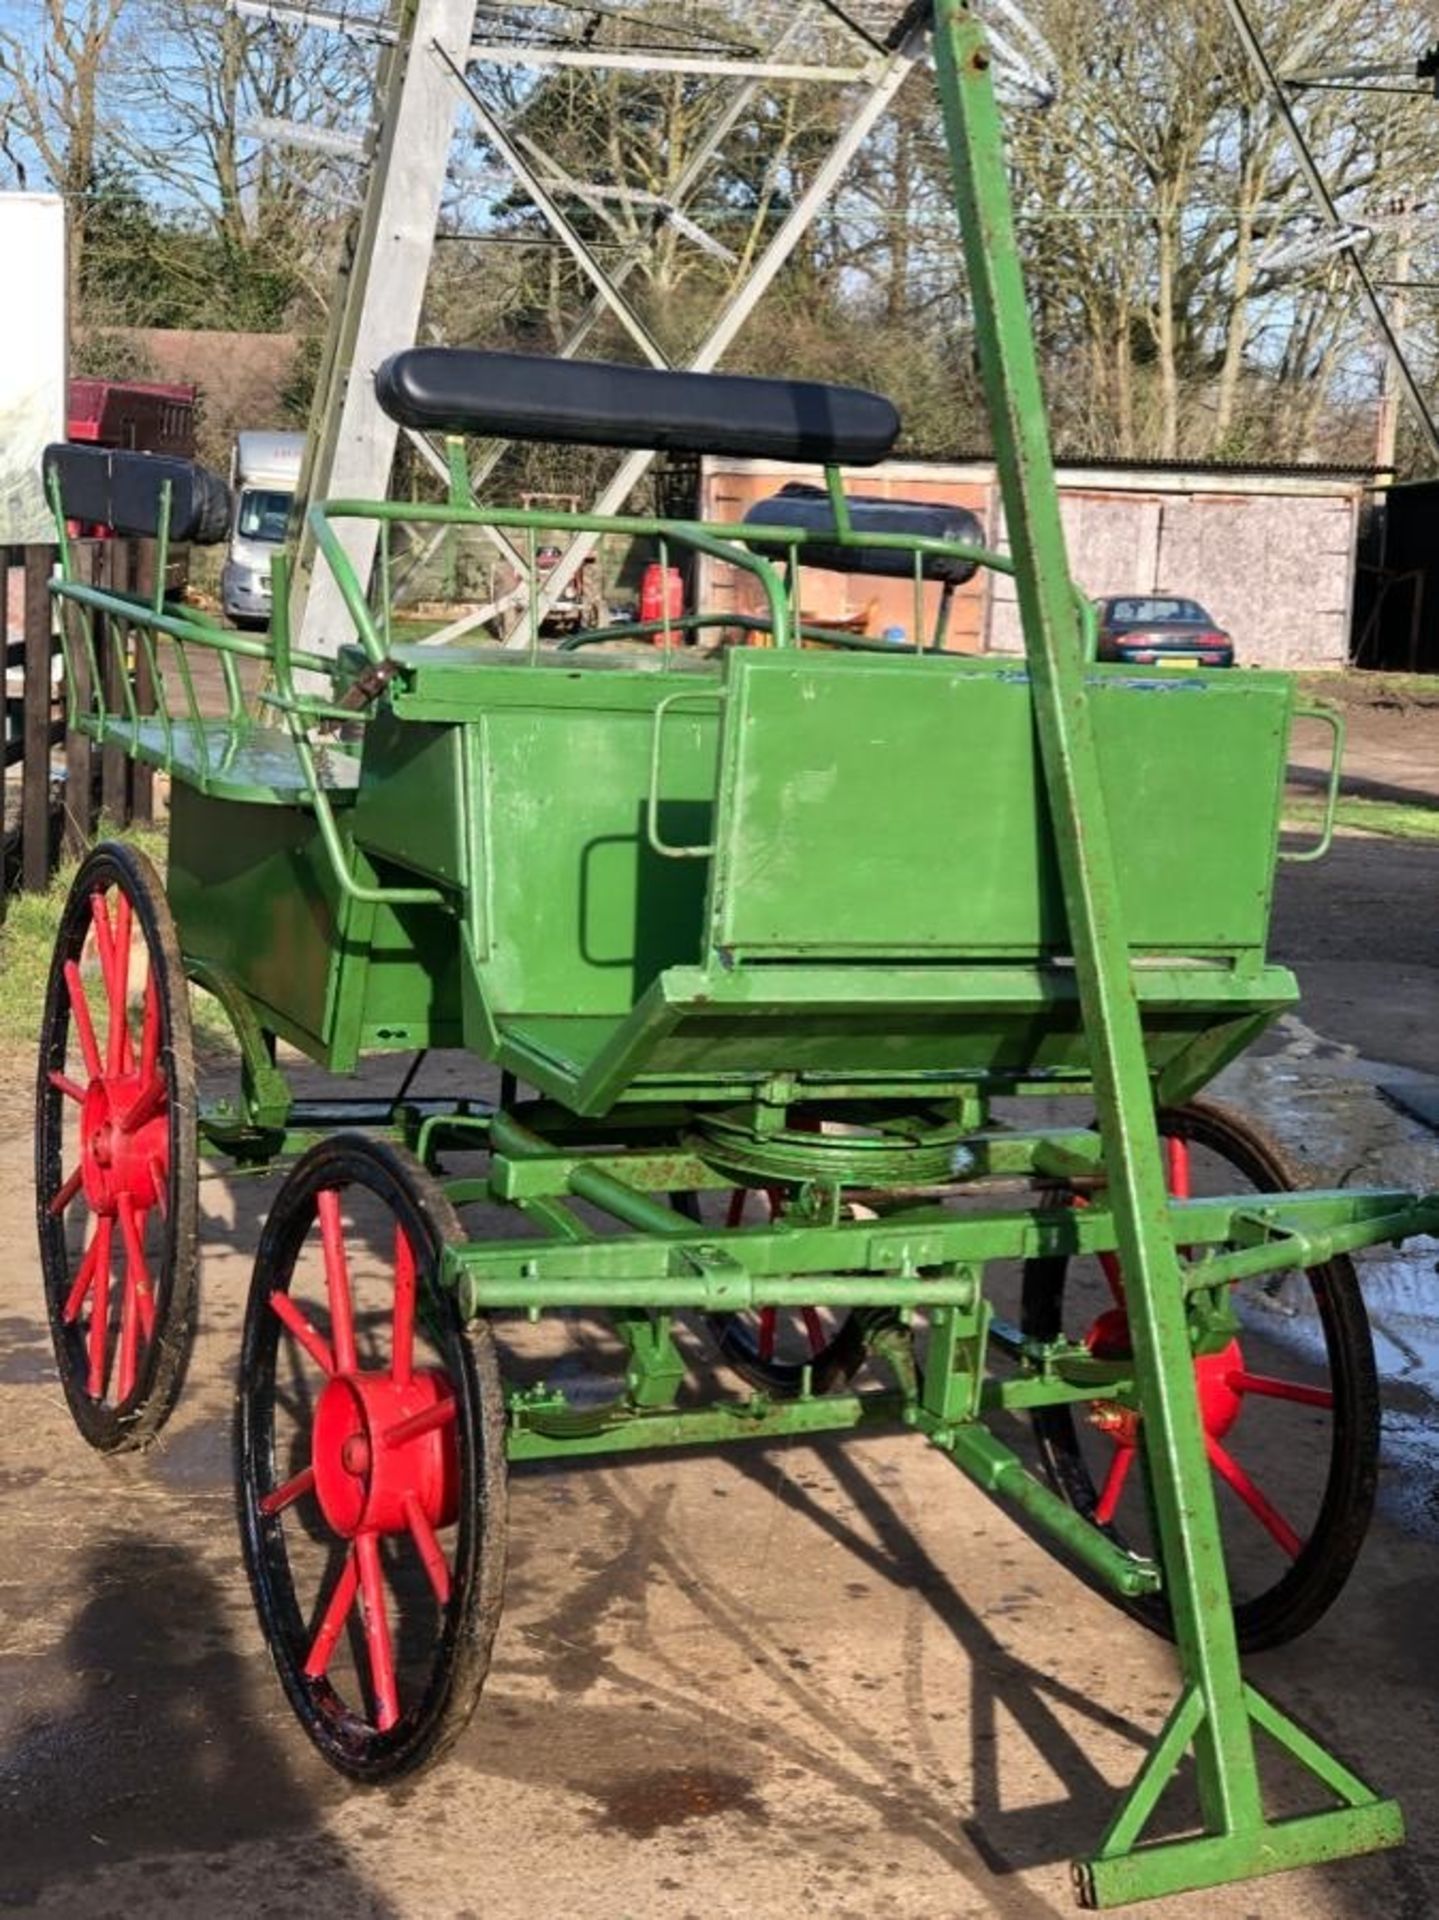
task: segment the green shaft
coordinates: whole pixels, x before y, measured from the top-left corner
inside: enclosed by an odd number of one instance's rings
[[[1176,1248],[1168,1227],[1164,1174],[1082,662],[1082,633],[1074,607],[1044,405],[1006,184],[1006,161],[984,36],[966,5],[946,0],[937,17],[936,55],[961,220],[979,349],[1033,687],[1035,721],[1049,799],[1109,1180],[1109,1196],[1123,1269],[1160,1537],[1182,1669],[1204,1698],[1205,1713],[1195,1736],[1201,1808],[1211,1831],[1255,1826],[1263,1818],[1226,1575],[1189,1350]]]
[[[1133,1596],[1157,1590],[1160,1579],[1158,1569],[1149,1561],[1135,1557],[1119,1547],[1025,1469],[1018,1457],[983,1426],[971,1423],[931,1432],[930,1438],[972,1481],[993,1498],[1010,1506],[1054,1537],[1068,1553],[1118,1593]]]

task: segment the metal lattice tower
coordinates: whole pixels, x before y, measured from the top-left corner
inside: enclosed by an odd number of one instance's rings
[[[383,497],[389,484],[398,433],[374,402],[371,375],[385,355],[416,340],[438,223],[462,210],[467,173],[470,205],[481,207],[477,243],[513,241],[517,207],[530,240],[563,251],[584,292],[558,351],[578,355],[599,331],[622,338],[621,354],[655,365],[704,370],[717,366],[839,186],[845,170],[927,52],[931,0],[719,0],[708,6],[481,0],[402,0],[389,20],[248,0],[233,1],[245,13],[369,39],[380,45],[376,117],[363,146],[365,188],[321,373],[300,497]],[[715,219],[713,180],[730,144],[743,138],[762,101],[787,101],[809,130],[803,167],[758,241],[738,256]],[[600,115],[592,128],[568,124],[563,159],[542,138],[547,116],[577,75],[605,76],[622,111],[626,85],[652,88],[657,77],[685,90],[687,134],[683,152],[654,153],[642,177],[620,165]],[[680,346],[661,341],[638,299],[662,246],[697,250],[708,262],[713,298]],[[297,642],[330,652],[348,626],[326,569],[316,569],[302,540],[290,613]],[[1014,91],[1044,97],[1043,46],[1011,0],[993,0],[994,45]],[[618,460],[591,504],[596,513],[616,511],[656,458],[641,450]],[[543,583],[541,612],[566,588],[594,546],[592,538],[574,541]],[[364,579],[373,558],[374,528],[347,521],[346,542]],[[471,476],[477,489],[493,473],[506,449],[490,446]],[[445,453],[413,434],[422,459],[441,477],[447,473]],[[479,166],[454,167],[457,138]],[[492,605],[456,624],[452,633],[495,613]]]
[[[1336,202],[1295,110],[1296,96],[1311,88],[1349,88],[1392,93],[1439,94],[1439,47],[1433,44],[1408,60],[1356,63],[1338,67],[1300,67],[1288,72],[1276,68],[1265,49],[1242,0],[1224,0],[1241,45],[1288,139],[1312,209],[1309,225],[1267,256],[1269,268],[1300,267],[1332,253],[1343,259],[1357,287],[1367,317],[1385,349],[1388,374],[1402,394],[1432,456],[1439,461],[1439,429],[1404,348],[1401,326],[1386,306],[1364,259],[1364,250],[1379,229],[1407,220],[1409,210],[1367,206],[1347,215]],[[1389,284],[1396,292],[1407,285],[1401,280]],[[1322,24],[1322,9],[1312,25]]]

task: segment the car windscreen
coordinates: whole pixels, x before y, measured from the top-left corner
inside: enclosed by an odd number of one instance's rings
[[[1198,603],[1188,599],[1168,597],[1138,598],[1115,599],[1109,603],[1107,617],[1111,624],[1126,626],[1145,626],[1171,624],[1210,624],[1210,616]]]
[[[293,495],[288,492],[245,488],[241,495],[237,525],[237,531],[240,537],[265,543],[278,544],[284,540]]]

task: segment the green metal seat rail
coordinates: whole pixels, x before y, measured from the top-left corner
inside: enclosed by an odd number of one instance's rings
[[[269,664],[274,656],[268,644],[155,607],[140,599],[61,578],[50,584],[55,601],[100,616],[110,630],[109,675],[104,671],[91,620],[58,622],[66,675],[68,725],[104,743],[116,744],[170,772],[197,772],[204,778],[225,762],[226,736],[218,735],[218,762],[211,752],[211,730],[230,727],[229,747],[242,749],[255,723],[247,713],[235,663],[241,659]],[[202,711],[188,654],[196,648],[219,659],[225,694],[225,714],[208,718]],[[141,712],[136,681],[139,662],[124,642],[125,633],[134,633],[157,697],[154,714]],[[175,670],[183,690],[183,713],[175,710],[169,679],[154,643],[158,635],[172,642]],[[333,663],[307,652],[300,663],[315,671],[329,670]],[[177,753],[175,728],[184,725],[193,758]],[[107,697],[107,680],[117,687],[121,704],[118,710]],[[163,739],[159,748],[148,732],[157,726]],[[86,705],[80,703],[80,688],[86,688]]]
[[[543,526],[558,533],[594,533],[672,541],[756,576],[771,604],[771,620],[757,623],[752,616],[731,616],[717,623],[779,634],[773,644],[787,646],[798,633],[798,617],[782,587],[777,591],[761,557],[746,550],[756,546],[780,550],[791,569],[802,563],[805,546],[901,552],[913,559],[917,574],[927,557],[963,561],[1011,577],[1015,570],[1012,556],[980,545],[902,534],[856,532],[840,506],[833,533],[749,523],[730,525],[646,516],[545,513]],[[308,519],[372,660],[383,658],[384,641],[345,552],[329,521],[349,518],[376,520],[386,529],[395,524],[484,527],[533,531],[537,523],[534,511],[479,504],[383,502],[344,500],[315,503]],[[1077,586],[1071,593],[1081,624],[1085,657],[1092,660],[1097,651],[1098,613]],[[700,614],[647,625],[651,632],[717,620],[718,616]],[[843,501],[842,482],[837,468],[825,470],[832,497]],[[789,612],[777,630],[772,611],[782,598]],[[833,644],[856,643],[856,637],[817,632]],[[574,636],[566,650],[590,642],[589,636]],[[626,623],[639,632],[646,623]],[[889,651],[928,650],[907,646]]]
[[[356,877],[355,862],[342,841],[325,785],[319,774],[308,731],[315,717],[316,703],[296,693],[292,667],[308,656],[291,647],[289,623],[289,556],[278,555],[272,567],[274,613],[272,627],[273,660],[278,692],[276,706],[283,716],[305,781],[307,798],[314,815],[333,876],[342,893],[357,905],[394,907],[437,906],[453,912],[457,906],[453,897],[432,886],[384,886],[367,883]],[[362,709],[345,717],[363,722],[367,717]]]
[[[318,502],[310,507],[307,522],[332,574],[370,662],[380,665],[389,651],[355,570],[331,522],[347,518],[377,521],[383,526],[397,522],[450,526],[471,525],[521,529],[532,533],[539,522],[531,510],[432,504],[343,500]],[[785,584],[769,560],[744,550],[737,527],[733,543],[711,525],[646,517],[579,515],[546,515],[542,524],[560,531],[614,533],[668,540],[725,562],[753,576],[764,594],[774,646],[792,645],[792,615]]]

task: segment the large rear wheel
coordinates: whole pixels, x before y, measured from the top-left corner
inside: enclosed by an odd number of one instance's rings
[[[1380,1406],[1371,1337],[1353,1265],[1342,1256],[1305,1271],[1279,1271],[1225,1290],[1238,1328],[1218,1350],[1202,1352],[1195,1362],[1206,1449],[1215,1480],[1238,1637],[1246,1652],[1282,1643],[1308,1630],[1332,1604],[1351,1572],[1371,1517],[1377,1478]],[[1033,1419],[1041,1460],[1050,1481],[1071,1506],[1138,1551],[1153,1552],[1156,1542],[1144,1474],[1142,1417],[1116,1401],[1039,1409]],[[1160,1115],[1173,1192],[1182,1196],[1280,1192],[1304,1183],[1273,1140],[1229,1108],[1205,1099]],[[1021,1314],[1024,1332],[1043,1341],[1066,1335],[1106,1358],[1124,1360],[1130,1351],[1122,1272],[1114,1255],[1033,1260],[1025,1268]],[[1135,1614],[1160,1632],[1170,1632],[1169,1608],[1161,1592],[1125,1602]]]

